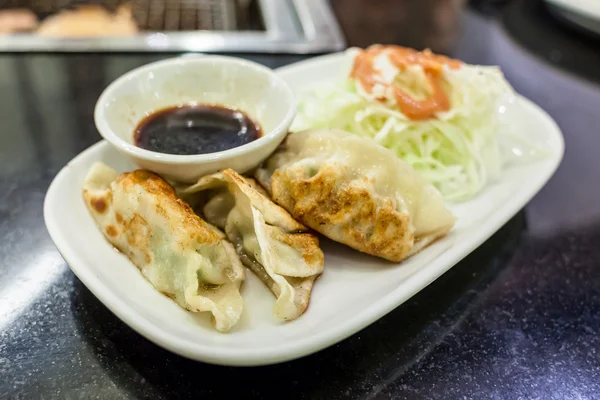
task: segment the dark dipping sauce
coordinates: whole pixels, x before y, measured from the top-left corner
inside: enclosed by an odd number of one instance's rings
[[[217,105],[206,105],[200,104],[169,107],[155,112],[144,119],[138,124],[134,134],[134,142],[136,146],[155,152],[180,155],[189,155],[213,153],[230,149],[252,142],[261,136],[261,127],[241,111]]]

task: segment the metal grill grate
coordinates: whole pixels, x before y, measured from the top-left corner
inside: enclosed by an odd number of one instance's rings
[[[236,12],[235,2],[228,0],[134,0],[133,5],[133,14],[140,27],[145,30],[156,31],[205,30],[223,30],[228,31],[237,29]]]
[[[344,49],[345,42],[328,0],[0,0],[0,11],[13,10],[0,15],[10,22],[3,26],[8,34],[0,34],[0,52],[99,52],[197,52],[286,53],[301,54],[325,52]],[[37,29],[32,14],[14,9],[31,10],[41,21],[66,9],[71,9],[81,5],[95,5],[96,9],[90,8],[42,23]],[[107,22],[106,14],[98,6],[111,11],[119,11],[113,21]],[[137,33],[131,23],[127,18],[132,18],[139,29]],[[111,23],[115,24],[114,32],[103,30],[112,28]],[[129,6],[129,10],[118,9],[125,4]],[[90,32],[86,31],[88,20]],[[60,35],[54,35],[57,28]],[[164,32],[160,36],[154,32]]]
[[[238,21],[238,9],[236,0],[131,0],[133,17],[141,30],[150,31],[181,31],[204,30],[231,31],[240,29]],[[77,0],[0,0],[0,9],[24,8],[29,9],[43,18],[66,8],[72,8],[79,5],[92,4],[102,5],[109,10],[114,10],[120,5],[127,1],[119,0],[85,1]]]

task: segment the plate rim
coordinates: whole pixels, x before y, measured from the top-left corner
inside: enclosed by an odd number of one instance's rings
[[[52,211],[57,192],[76,164],[85,161],[104,146],[111,146],[105,141],[100,141],[80,153],[61,169],[49,186],[44,201],[44,220],[53,242],[71,270],[93,294],[123,322],[141,335],[157,345],[184,357],[213,364],[233,366],[254,366],[267,365],[292,360],[314,353],[345,339],[370,325],[412,297],[467,256],[496,232],[534,197],[553,175],[560,164],[564,154],[564,138],[558,125],[544,110],[526,98],[519,96],[519,102],[538,116],[539,124],[549,126],[550,136],[557,141],[556,153],[543,161],[553,161],[544,170],[543,178],[531,185],[525,185],[488,219],[486,223],[472,229],[469,234],[476,239],[456,243],[444,252],[446,257],[434,259],[426,269],[420,269],[406,279],[403,285],[399,286],[375,302],[367,305],[353,318],[310,336],[274,346],[266,349],[262,347],[238,349],[219,348],[215,350],[210,345],[185,339],[162,330],[160,326],[141,316],[122,298],[101,281],[80,257],[77,250],[69,245],[68,238],[60,229],[60,220]],[[344,52],[330,54],[301,61],[277,69],[277,73],[286,73],[290,70],[328,61],[342,56]]]

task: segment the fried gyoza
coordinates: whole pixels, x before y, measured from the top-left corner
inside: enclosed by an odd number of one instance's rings
[[[206,202],[203,208],[203,216],[209,221],[225,231],[228,239],[232,242],[242,262],[252,270],[269,288],[277,298],[273,310],[274,316],[289,321],[300,316],[307,308],[314,282],[323,270],[324,256],[318,245],[318,238],[304,226],[293,219],[287,211],[273,203],[256,182],[241,176],[229,169],[212,175],[201,178],[198,183],[184,190],[184,197],[199,192],[206,195]]]
[[[455,222],[455,218],[445,206],[442,196],[434,187],[423,180],[413,168],[396,157],[394,153],[372,141],[340,130],[317,129],[290,133],[283,144],[256,172],[256,178],[269,192],[275,202],[287,210],[297,220],[330,238],[363,252],[389,260],[398,262],[415,253],[437,239],[447,234]]]
[[[218,229],[208,224],[195,214],[189,205],[176,197],[174,189],[156,174],[143,170],[120,174],[99,162],[93,166],[86,179],[83,188],[83,196],[87,206],[106,239],[130,259],[140,270],[144,277],[159,291],[172,298],[180,306],[187,310],[195,312],[211,311],[216,329],[225,333],[239,320],[243,307],[243,301],[239,289],[244,277],[244,269],[232,246]]]

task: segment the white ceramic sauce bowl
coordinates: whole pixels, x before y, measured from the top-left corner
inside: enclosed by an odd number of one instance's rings
[[[133,70],[120,77],[107,87],[96,104],[94,117],[96,126],[102,137],[141,167],[157,173],[168,179],[183,182],[193,182],[202,176],[227,168],[243,173],[257,166],[274,151],[284,138],[296,112],[296,102],[294,94],[287,84],[268,68],[256,63],[237,58],[211,55],[207,56],[173,58],[149,64]],[[194,155],[176,155],[160,153],[140,148],[134,144],[135,129],[144,118],[154,112],[167,107],[196,103],[217,104],[241,110],[262,127],[262,136],[254,141],[235,148],[214,153]]]

